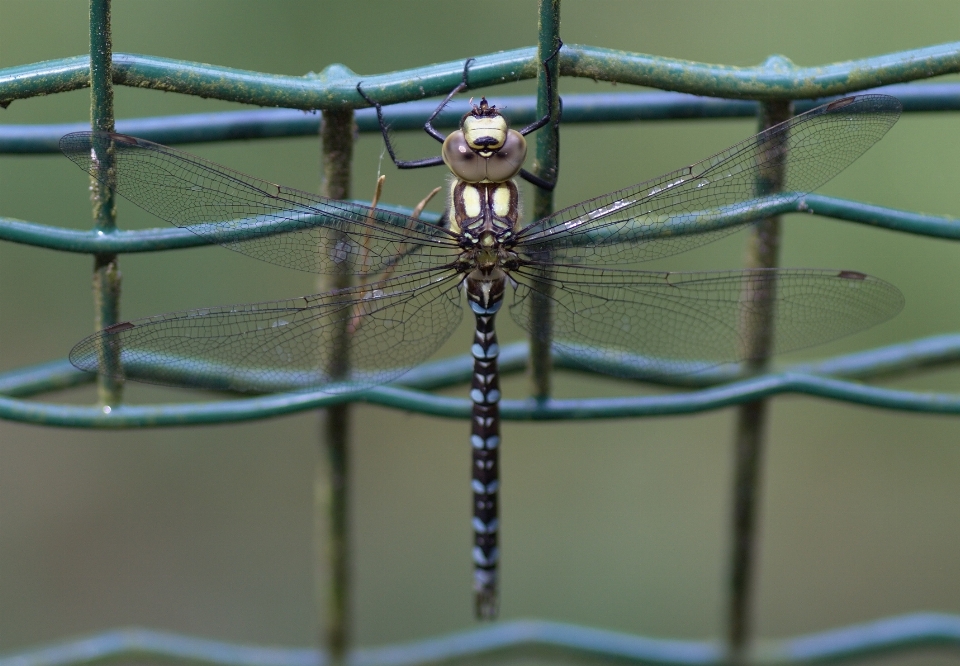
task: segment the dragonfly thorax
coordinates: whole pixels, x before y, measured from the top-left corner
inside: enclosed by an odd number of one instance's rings
[[[489,272],[498,266],[501,260],[502,244],[500,240],[490,231],[483,231],[479,239],[479,242],[473,252],[475,265],[483,272]]]
[[[500,183],[470,183],[454,178],[450,184],[448,204],[450,231],[460,236],[461,246],[466,247],[477,244],[483,233],[489,231],[501,243],[506,243],[512,239],[518,229],[519,217],[519,192],[516,183],[512,180]]]
[[[485,230],[477,238],[470,234],[464,234],[461,238],[462,251],[457,262],[458,271],[462,273],[469,273],[474,279],[479,279],[481,274],[487,279],[494,273],[498,274],[503,270],[508,272],[518,265],[518,255],[513,248],[514,242],[514,236],[509,233],[506,237],[500,236],[489,230]]]

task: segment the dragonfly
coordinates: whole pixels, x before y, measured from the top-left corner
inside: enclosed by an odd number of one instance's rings
[[[527,135],[550,123],[551,112],[519,131],[510,128],[502,113],[484,98],[462,117],[459,128],[445,137],[430,124],[455,95],[468,88],[468,60],[461,81],[424,125],[428,134],[442,143],[441,156],[406,162],[396,158],[379,105],[358,85],[358,94],[376,108],[390,157],[400,169],[445,164],[451,173],[446,212],[438,223],[360,203],[336,200],[254,178],[182,151],[128,135],[100,132],[68,133],[59,144],[64,155],[139,207],[212,243],[266,262],[302,271],[353,276],[352,286],[287,300],[187,310],[114,324],[77,343],[69,357],[80,370],[168,386],[251,392],[291,390],[351,391],[389,382],[432,355],[461,323],[464,299],[474,319],[471,429],[475,613],[481,620],[494,618],[498,610],[500,397],[496,316],[506,299],[513,319],[533,336],[544,335],[534,316],[547,303],[553,349],[586,368],[626,378],[641,378],[659,370],[691,374],[723,362],[755,362],[743,323],[758,314],[757,293],[767,294],[771,354],[808,347],[857,332],[894,316],[904,304],[900,291],[884,281],[853,270],[783,268],[687,272],[642,270],[633,265],[683,252],[719,239],[794,204],[839,173],[881,138],[899,118],[901,106],[896,98],[872,93],[845,97],[791,118],[694,165],[576,204],[524,225],[520,222],[517,177],[549,189],[555,185],[523,169]],[[769,186],[769,174],[779,174],[776,188]]]

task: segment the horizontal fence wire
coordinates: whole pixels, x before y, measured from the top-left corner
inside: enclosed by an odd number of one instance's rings
[[[927,338],[785,368],[781,370],[739,379],[739,367],[721,366],[698,374],[662,372],[642,380],[669,386],[690,386],[693,382],[723,384],[681,393],[588,399],[501,400],[501,417],[508,420],[581,420],[689,414],[714,410],[778,394],[794,393],[891,410],[940,414],[960,414],[960,394],[914,392],[866,385],[855,381],[898,375],[960,361],[960,334]],[[348,402],[361,402],[448,418],[469,418],[471,406],[469,400],[431,394],[427,391],[467,382],[471,375],[472,357],[465,355],[417,366],[391,385],[350,392],[299,391],[217,402],[160,404],[140,406],[122,405],[105,411],[99,407],[55,405],[0,396],[0,418],[34,424],[64,427],[109,428],[165,427],[246,421],[278,416]],[[0,395],[24,397],[93,381],[94,377],[60,361],[0,375]],[[506,374],[526,369],[528,352],[526,342],[505,346],[501,352],[501,368]],[[573,360],[554,350],[554,364],[561,368],[580,369]],[[649,360],[635,359],[636,367],[649,367]]]
[[[48,249],[85,254],[105,252],[123,254],[191,248],[210,244],[204,237],[185,228],[169,227],[127,231],[121,230],[108,234],[33,223],[0,216],[0,240]],[[960,219],[951,216],[917,213],[816,194],[809,194],[796,201],[774,200],[774,204],[759,210],[764,201],[758,200],[757,208],[739,207],[735,216],[715,218],[714,225],[718,227],[742,223],[744,215],[754,216],[760,212],[769,214],[806,213],[915,235],[954,240],[960,239]],[[288,224],[285,220],[263,220],[255,229],[240,228],[218,232],[217,237],[230,242],[245,240],[255,234],[259,237],[271,235],[271,227],[275,227],[274,233],[284,233]],[[378,210],[411,214],[411,208],[378,204]],[[684,218],[678,218],[674,235],[691,232]],[[440,215],[422,211],[421,220],[436,223]],[[670,225],[664,225],[664,234],[671,231]],[[360,201],[365,206],[370,202]]]
[[[652,666],[720,666],[726,663],[724,649],[717,643],[705,641],[658,639],[544,620],[515,620],[438,637],[378,648],[361,648],[350,651],[345,662],[348,666],[403,666],[506,653],[520,649],[560,648],[570,652]],[[332,662],[323,651],[301,648],[283,648],[237,644],[136,628],[116,630],[0,657],[0,666],[91,666],[121,659],[184,662],[207,666],[326,666]],[[874,654],[937,646],[960,647],[960,616],[919,612],[781,640],[760,641],[753,650],[751,663],[761,666],[815,664]]]
[[[292,109],[262,109],[258,110],[189,114],[117,120],[116,131],[167,145],[172,145],[231,140],[315,136],[319,134],[320,114]],[[745,100],[733,100],[670,92],[628,92],[620,93],[563,94],[563,124],[731,118],[756,118],[760,102]],[[59,153],[59,139],[66,134],[90,129],[87,122],[37,125],[0,125],[0,154],[28,154]],[[900,99],[905,113],[960,111],[960,83],[922,83],[892,85],[863,91],[891,95]],[[393,131],[423,130],[423,121],[435,110],[436,101],[412,101],[384,107],[384,119]],[[536,98],[532,96],[497,96],[498,108],[512,125],[527,125],[536,120]],[[455,129],[470,106],[468,101],[452,100],[433,123],[436,128]],[[379,134],[380,130],[374,108],[356,110],[355,119],[359,131]],[[796,102],[795,113],[801,113],[837,98],[833,96]]]
[[[796,67],[780,56],[754,67],[723,66],[567,43],[559,54],[560,76],[577,77],[718,97],[759,100],[786,99],[812,99],[960,72],[960,41],[816,67]],[[461,60],[378,75],[360,76],[341,65],[333,65],[317,75],[283,76],[138,54],[113,53],[113,84],[153,89],[250,104],[308,110],[343,107],[362,108],[368,106],[355,89],[361,80],[367,93],[385,105],[443,95],[461,82],[463,65]],[[89,87],[89,57],[85,55],[0,70],[0,104],[5,105],[15,100]],[[540,67],[534,47],[477,56],[470,66],[470,88],[477,88],[535,78]]]
[[[674,92],[565,96],[564,123],[756,116],[757,100],[814,99],[960,72],[960,42],[956,42],[806,69],[777,56],[756,67],[727,67],[577,45],[565,45],[559,57],[560,74],[665,89]],[[419,100],[445,93],[461,80],[462,61],[373,76],[359,76],[339,64],[305,77],[280,76],[135,54],[113,54],[113,83],[282,108],[119,122],[118,129],[170,144],[316,134],[320,118],[302,111],[366,106],[354,90],[358,82],[385,104],[409,103],[386,111],[396,130],[419,124],[426,114]],[[698,374],[662,372],[642,378],[649,383],[694,390],[679,393],[604,399],[503,401],[502,417],[517,420],[610,418],[695,413],[791,392],[888,409],[950,414],[960,413],[960,395],[905,391],[864,385],[859,381],[899,375],[960,361],[960,334],[937,336],[783,368],[747,378],[738,366],[720,366]],[[427,391],[462,382],[469,378],[472,358],[463,356],[421,365],[393,385],[337,395],[301,392],[203,403],[102,408],[47,404],[24,399],[90,382],[93,378],[61,360],[0,374],[0,418],[55,426],[118,428],[205,424],[264,418],[349,401],[362,401],[445,417],[468,418],[469,401],[433,395]],[[519,620],[422,641],[353,651],[346,662],[355,665],[414,664],[520,648],[548,647],[648,664],[721,664],[726,657],[720,644],[698,641],[663,640],[536,620]],[[324,653],[313,650],[257,647],[131,628],[0,657],[0,666],[71,666],[124,658],[169,660],[227,666],[317,666],[327,663]],[[960,646],[960,615],[911,614],[779,641],[759,642],[751,656],[757,664],[809,664],[934,645]],[[157,251],[203,245],[197,235],[182,229],[153,229],[100,235],[0,217],[0,240],[65,251],[96,254]],[[952,217],[917,214],[811,194],[793,206],[764,213],[804,212],[902,232],[946,239],[960,239],[960,224]],[[0,70],[0,104],[90,86],[88,55]],[[469,70],[472,89],[535,77],[539,66],[535,48],[479,56]],[[902,99],[906,111],[952,111],[960,109],[960,85],[918,84],[885,89]],[[0,129],[0,153],[50,153],[66,126],[8,126]],[[505,346],[501,357],[504,371],[516,372],[527,366],[526,344]],[[510,98],[508,115],[515,123],[534,116],[532,98]],[[374,131],[372,111],[361,109],[356,116],[362,131]],[[445,128],[463,111],[456,108],[438,122]],[[555,365],[571,368],[571,360],[555,352]],[[693,95],[735,98],[731,100],[709,99]],[[814,104],[800,101],[798,112]]]

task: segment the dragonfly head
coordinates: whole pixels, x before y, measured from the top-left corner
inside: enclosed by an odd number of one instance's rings
[[[444,142],[441,157],[457,178],[469,183],[488,182],[504,182],[516,176],[523,164],[526,154],[526,141],[518,131],[509,129],[507,122],[495,105],[489,105],[484,97],[461,120],[460,129],[450,134]]]

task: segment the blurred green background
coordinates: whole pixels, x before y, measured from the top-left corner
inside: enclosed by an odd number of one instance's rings
[[[132,624],[244,642],[309,645],[315,642],[312,482],[318,454],[318,415],[307,413],[258,423],[190,429],[95,432],[0,424],[0,654],[79,633]],[[722,628],[734,410],[691,417],[553,424],[506,424],[503,430],[503,618],[533,616],[658,636],[718,638]],[[765,464],[756,624],[758,635],[775,638],[916,610],[960,612],[960,419],[884,412],[801,397],[775,399]],[[351,470],[355,639],[361,645],[383,644],[472,626],[467,424],[363,406],[356,408]],[[358,72],[374,74],[535,44],[536,1],[455,2],[127,0],[114,4],[114,49],[295,76],[340,62]],[[818,0],[759,2],[564,0],[560,33],[566,41],[715,63],[753,65],[778,52],[803,65],[816,65],[956,40],[960,34],[960,4],[953,1]],[[783,265],[857,269],[891,281],[907,295],[905,312],[889,324],[795,358],[816,357],[959,329],[960,245],[794,215],[786,223]],[[59,358],[92,329],[91,258],[0,243],[0,371]],[[755,132],[754,120],[564,126],[558,205],[570,204],[693,162]],[[946,214],[959,212],[960,115],[915,114],[904,117],[883,141],[822,192],[900,208]],[[315,279],[212,248],[122,257],[124,319],[193,307],[311,294]],[[86,176],[59,155],[0,158],[0,215],[81,230],[91,225]],[[0,0],[0,68],[87,52],[86,1]],[[308,138],[188,146],[187,150],[260,177],[315,192],[318,188],[319,140]],[[353,196],[368,199],[378,172],[387,173],[384,201],[412,205],[445,177],[439,169],[400,173],[383,159],[381,138],[365,133],[355,149]],[[118,87],[115,107],[120,118],[244,108],[230,103]],[[0,113],[3,124],[87,121],[87,90],[16,102]],[[671,268],[736,267],[741,259],[743,233],[669,262]],[[559,374],[559,396],[597,396],[653,390],[605,379]],[[890,384],[917,389],[960,391],[959,373],[948,368]],[[199,399],[200,395],[131,385],[127,394],[131,402]],[[130,230],[164,223],[121,201],[118,223]],[[435,142],[404,133],[400,148],[407,158],[435,154]],[[471,335],[468,322],[436,357],[465,353]],[[563,78],[560,92],[608,91],[613,85]],[[948,664],[947,655],[932,653],[883,663]],[[93,402],[92,387],[44,398],[69,402]],[[533,92],[529,81],[484,91],[490,97]],[[507,398],[526,396],[527,380],[517,376],[504,383]],[[502,340],[521,339],[506,316]]]

